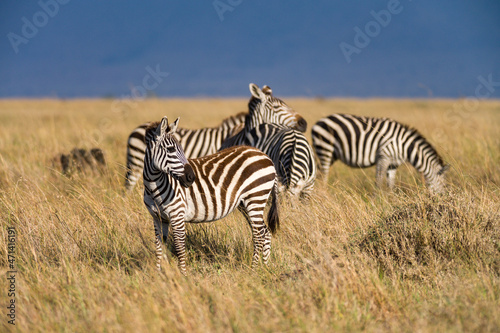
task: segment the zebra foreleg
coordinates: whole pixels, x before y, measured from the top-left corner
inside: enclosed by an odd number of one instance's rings
[[[388,169],[390,164],[388,159],[384,158],[380,158],[377,160],[376,169],[376,184],[378,188],[383,188],[384,184],[385,181],[388,174]]]
[[[158,219],[154,218],[155,239],[155,244],[156,264],[157,268],[160,272],[161,268],[161,259],[163,254],[162,249],[162,238],[161,223]]]
[[[392,190],[394,188],[396,175],[397,166],[395,165],[390,165],[387,170],[387,174],[386,172],[387,178],[387,184],[389,188],[390,189]]]
[[[182,216],[177,216],[175,220],[171,219],[171,223],[172,233],[174,241],[174,246],[178,259],[178,265],[180,270],[183,275],[187,276],[186,267],[186,251],[185,246],[186,232],[185,227],[184,214],[180,215]]]

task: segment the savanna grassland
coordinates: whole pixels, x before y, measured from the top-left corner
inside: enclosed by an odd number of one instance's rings
[[[106,100],[0,100],[0,292],[1,332],[7,329],[25,332],[146,332],[326,332],[330,331],[407,332],[499,332],[500,325],[500,101],[484,101],[474,104],[459,100],[352,100],[284,99],[306,118],[310,128],[320,117],[337,112],[389,117],[414,126],[432,143],[450,166],[447,194],[431,197],[423,185],[421,176],[411,167],[399,167],[395,192],[374,188],[374,168],[355,170],[336,162],[330,171],[328,185],[318,181],[311,200],[305,204],[280,197],[281,228],[273,239],[270,265],[250,269],[252,244],[250,231],[242,215],[237,212],[215,223],[188,226],[187,257],[188,277],[183,277],[178,271],[171,244],[161,274],[155,270],[152,220],[142,201],[142,183],[130,193],[124,192],[126,141],[131,129],[145,121],[181,117],[180,126],[190,128],[215,126],[225,117],[246,109],[246,99],[210,100],[170,100],[150,99],[128,103]],[[93,171],[65,176],[53,158],[60,153],[67,153],[75,147],[104,149],[108,165],[103,171]],[[8,288],[8,227],[15,227],[15,282],[16,326],[7,323]]]

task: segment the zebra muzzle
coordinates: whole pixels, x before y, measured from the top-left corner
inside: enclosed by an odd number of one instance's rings
[[[186,188],[191,186],[195,180],[196,178],[195,174],[190,164],[188,163],[184,165],[184,173],[180,178],[179,176],[179,180],[182,186],[186,187]]]
[[[301,132],[306,132],[307,128],[307,122],[304,118],[300,117],[298,120],[297,125],[297,130]]]

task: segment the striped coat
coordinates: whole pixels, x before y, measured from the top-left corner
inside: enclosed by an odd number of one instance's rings
[[[252,115],[241,113],[235,116],[225,119],[219,127],[194,130],[179,129],[175,134],[177,140],[179,140],[184,149],[187,157],[192,158],[200,157],[215,153],[220,148],[223,141],[239,131],[245,126],[255,126],[253,125],[243,125],[247,123],[251,124],[270,123],[282,124],[299,130],[303,132],[306,130],[307,123],[299,114],[289,107],[281,100],[272,96],[272,91],[268,86],[264,86],[261,91],[257,85],[251,83],[249,86],[252,96],[249,102],[249,111]],[[125,185],[128,190],[132,189],[137,182],[143,167],[144,152],[146,147],[145,138],[145,129],[152,123],[147,123],[138,127],[130,134],[127,149],[127,169]]]
[[[280,192],[287,191],[293,195],[308,198],[312,192],[316,176],[316,164],[312,148],[303,133],[298,131],[281,125],[271,124],[261,124],[261,125],[249,131],[243,131],[243,135],[238,135],[236,139],[228,140],[223,144],[222,149],[231,145],[246,145],[258,148],[269,156],[272,160],[276,168],[280,185]]]
[[[219,126],[213,128],[193,129],[185,129],[181,128],[177,129],[175,136],[185,150],[185,154],[187,158],[195,158],[204,156],[215,153],[221,146],[223,141],[232,135],[235,128],[244,123],[246,113],[242,112],[224,119]],[[142,173],[146,146],[145,132],[147,127],[157,125],[160,123],[149,122],[141,125],[134,129],[129,136],[127,146],[127,170],[125,184],[127,189],[131,189],[134,187]]]
[[[448,167],[430,143],[415,129],[387,118],[378,118],[364,117],[345,114],[334,114],[319,120],[312,128],[313,147],[319,160],[319,168],[325,179],[330,167],[336,160],[340,160],[349,166],[362,168],[376,165],[376,179],[379,186],[386,180],[390,188],[394,187],[395,176],[397,167],[403,163],[408,162],[423,174],[429,188],[434,192],[442,192],[444,185],[444,174]]]
[[[275,231],[279,225],[278,206],[276,195],[277,189],[276,171],[272,162],[266,155],[254,148],[241,146],[227,149],[212,155],[195,159],[186,159],[181,146],[174,136],[179,119],[169,126],[166,116],[157,128],[151,127],[146,132],[147,147],[144,162],[144,202],[154,220],[156,243],[157,267],[159,268],[162,255],[161,240],[171,229],[174,240],[174,244],[179,260],[179,266],[182,273],[186,275],[185,256],[185,222],[206,222],[221,219],[237,208],[243,211],[252,230],[254,243],[253,266],[257,263],[261,254],[265,264],[269,259],[271,243],[271,232]],[[264,209],[269,197],[271,197],[271,207],[268,214],[268,227],[264,222]]]

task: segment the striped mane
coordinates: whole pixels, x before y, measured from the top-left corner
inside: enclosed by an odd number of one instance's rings
[[[445,166],[445,164],[442,158],[437,151],[429,142],[417,129],[412,126],[402,123],[400,123],[404,129],[405,128],[410,134],[411,132],[410,136],[414,136],[415,138],[408,148],[407,154],[410,156],[412,151],[413,150],[415,146],[415,142],[420,142],[420,143],[423,147],[428,149],[432,151],[435,155],[436,159],[436,162],[441,166]]]
[[[154,133],[159,125],[160,125],[160,121],[156,121],[148,124],[148,125],[145,129],[145,141],[146,145],[149,145],[149,143],[154,136],[155,133]]]

